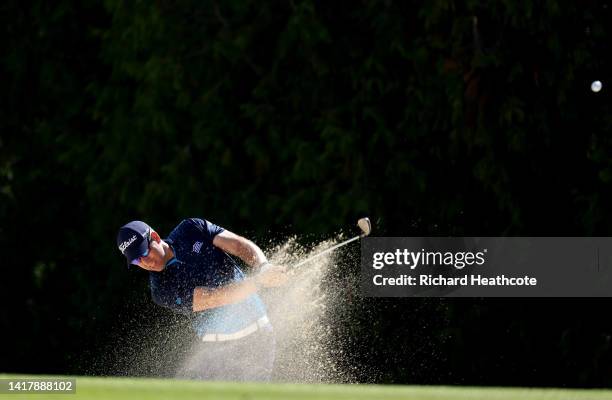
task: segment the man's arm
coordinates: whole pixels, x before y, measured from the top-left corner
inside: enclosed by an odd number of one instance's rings
[[[251,241],[226,230],[214,236],[213,245],[224,251],[241,259],[258,273],[251,278],[212,289],[203,287],[195,287],[193,295],[193,311],[195,312],[241,301],[257,291],[258,286],[268,287],[281,285],[287,281],[286,268],[269,264],[266,257],[261,249]],[[265,269],[261,269],[263,265]]]
[[[267,262],[267,259],[262,250],[250,240],[235,234],[226,230],[214,236],[213,245],[228,253],[240,258],[248,265],[254,268],[258,268]]]
[[[246,263],[252,267],[255,273],[254,277],[257,281],[257,284],[266,287],[275,287],[283,284],[288,280],[286,267],[277,265],[273,265],[269,262],[261,249],[251,241],[226,230],[213,237],[213,245],[231,254],[240,258]]]
[[[251,279],[247,279],[242,281],[233,283],[212,289],[201,287],[197,287],[194,289],[192,307],[194,312],[238,302],[246,298],[257,291],[257,284]]]

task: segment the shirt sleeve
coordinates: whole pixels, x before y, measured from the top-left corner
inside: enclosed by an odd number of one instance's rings
[[[194,227],[198,230],[198,233],[202,235],[202,237],[206,244],[212,244],[214,237],[225,230],[225,229],[219,226],[214,224],[211,222],[204,219],[196,218],[190,218],[189,220]]]

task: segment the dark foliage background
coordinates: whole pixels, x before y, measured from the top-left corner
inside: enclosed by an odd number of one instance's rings
[[[326,237],[339,227],[352,225],[358,216],[371,215],[379,236],[440,235],[609,236],[612,222],[612,110],[609,90],[611,59],[610,7],[606,1],[564,2],[467,1],[262,2],[249,0],[217,1],[35,1],[5,1],[0,8],[2,35],[0,118],[0,250],[3,256],[0,372],[122,374],[122,368],[93,361],[107,358],[111,342],[116,353],[133,351],[133,342],[113,340],[125,332],[149,332],[150,315],[164,313],[149,303],[145,275],[126,272],[114,242],[117,227],[132,219],[146,219],[163,234],[184,216],[202,216],[263,243],[278,232]],[[360,379],[369,382],[612,387],[612,326],[609,299],[358,299],[346,310],[356,323],[342,332],[353,364],[379,370],[375,377],[364,372]],[[588,87],[595,78],[604,81],[604,89],[595,95]]]

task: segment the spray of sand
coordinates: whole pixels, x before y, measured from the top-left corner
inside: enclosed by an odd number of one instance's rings
[[[292,278],[287,286],[271,290],[264,295],[277,336],[277,357],[274,378],[279,381],[302,382],[351,382],[352,378],[346,369],[338,339],[334,333],[337,308],[344,299],[341,294],[340,283],[333,272],[335,266],[333,253],[329,253],[310,262],[293,271]],[[270,251],[272,261],[277,264],[290,266],[334,244],[334,240],[325,241],[310,249],[301,248],[293,238]]]

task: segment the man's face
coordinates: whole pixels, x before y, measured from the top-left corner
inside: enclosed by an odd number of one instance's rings
[[[158,272],[163,270],[165,266],[164,258],[165,254],[163,247],[161,243],[161,238],[156,232],[152,231],[151,234],[151,240],[149,241],[149,245],[148,254],[137,259],[133,263],[146,270],[150,271],[154,271]]]

